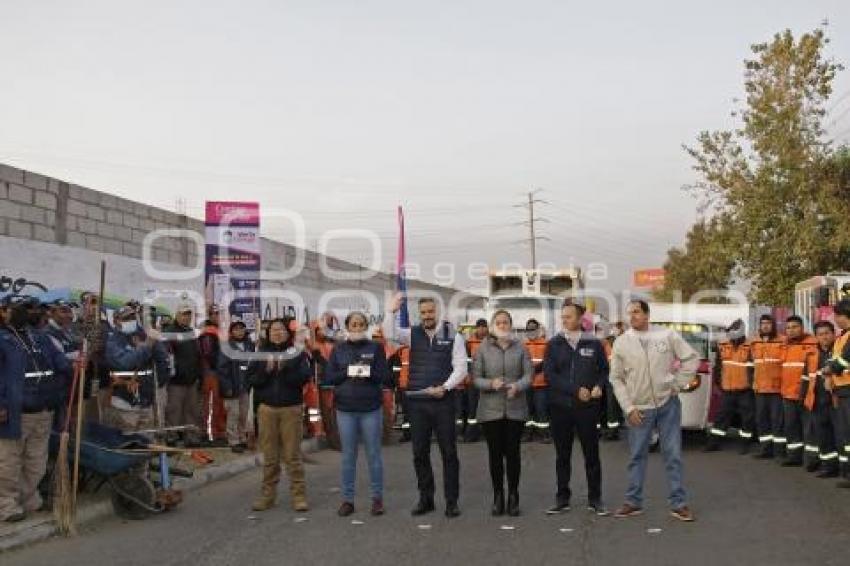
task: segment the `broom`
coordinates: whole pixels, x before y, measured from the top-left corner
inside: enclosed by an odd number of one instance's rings
[[[69,432],[72,409],[76,399],[76,392],[79,385],[85,378],[85,359],[86,343],[84,339],[80,356],[74,366],[74,373],[70,391],[70,396],[65,418],[64,427],[60,435],[60,440],[58,452],[55,464],[54,485],[54,516],[61,534],[68,536],[75,534],[73,496],[70,482],[68,457],[70,436]]]

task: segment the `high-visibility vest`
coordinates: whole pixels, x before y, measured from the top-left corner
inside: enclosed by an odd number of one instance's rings
[[[406,345],[401,345],[398,351],[401,362],[401,368],[399,374],[399,389],[406,390],[409,386],[410,355],[410,347]]]
[[[466,341],[468,354],[469,370],[465,379],[465,385],[472,385],[474,378],[472,374],[472,363],[479,348],[482,342],[483,341],[473,336]]]
[[[526,341],[526,347],[531,358],[532,365],[536,366],[543,363],[545,356],[547,342],[545,338],[535,338]],[[532,387],[536,389],[546,388],[549,385],[542,370],[535,372],[532,383]]]
[[[845,330],[841,336],[837,340],[833,349],[833,360],[839,362],[844,368],[842,374],[833,376],[833,382],[835,387],[846,387],[850,386],[850,360],[845,360],[842,356],[844,349],[845,349],[850,338],[850,330]]]
[[[818,347],[816,339],[808,334],[795,341],[787,341],[783,346],[781,390],[781,394],[784,399],[795,401],[801,400],[801,389],[803,380],[808,381],[810,374],[817,373]]]
[[[721,387],[723,391],[742,391],[751,388],[748,375],[748,369],[754,364],[750,360],[751,350],[749,344],[743,343],[736,347],[730,342],[722,342],[719,346],[719,352],[722,364],[721,371]]]
[[[751,340],[750,345],[754,367],[754,390],[758,393],[780,393],[782,382],[782,347],[785,341],[783,336],[765,340],[760,337],[756,337]]]

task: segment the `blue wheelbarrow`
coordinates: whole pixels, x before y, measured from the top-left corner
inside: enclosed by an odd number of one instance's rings
[[[158,486],[148,477],[147,469],[152,460],[157,459],[164,453],[162,447],[152,445],[149,439],[139,434],[124,434],[120,429],[93,422],[86,422],[82,433],[79,460],[83,486],[96,481],[95,492],[107,483],[111,489],[111,501],[117,515],[126,519],[143,519],[174,507],[182,501],[182,493],[171,488],[167,473],[160,473],[160,481]],[[52,432],[50,442],[50,452],[54,457],[58,452],[61,434]],[[69,449],[69,463],[73,466],[74,450],[74,438],[72,434]]]

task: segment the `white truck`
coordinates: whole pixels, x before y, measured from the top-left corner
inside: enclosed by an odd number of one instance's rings
[[[771,312],[768,307],[754,307],[746,303],[727,304],[679,303],[650,303],[650,317],[652,324],[669,327],[679,332],[683,337],[698,353],[700,360],[697,376],[680,396],[682,403],[682,425],[684,429],[705,430],[710,423],[713,392],[712,372],[717,342],[721,339],[725,328],[739,318],[745,322],[748,335],[756,330],[760,315]]]
[[[557,270],[534,269],[524,270],[516,269],[491,272],[489,276],[486,312],[488,320],[496,310],[503,309],[508,310],[512,315],[514,330],[523,331],[529,319],[535,319],[545,328],[547,337],[560,330],[560,310],[565,301],[584,288],[580,270],[573,268]]]

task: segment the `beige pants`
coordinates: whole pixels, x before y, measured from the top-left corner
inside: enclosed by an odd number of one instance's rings
[[[154,421],[153,408],[151,407],[132,410],[125,410],[119,409],[110,405],[105,408],[104,419],[104,424],[118,429],[126,433],[130,433],[145,430],[149,430],[154,428]]]
[[[40,509],[42,505],[42,499],[38,491],[38,485],[45,473],[48,456],[48,445],[54,412],[44,411],[40,413],[22,414],[22,433],[20,439],[0,439],[0,521],[23,511],[31,512]]]
[[[224,403],[226,414],[226,431],[228,443],[231,446],[246,443],[247,439],[246,431],[249,408],[249,393],[244,393],[237,398],[231,399],[224,399]]]
[[[290,478],[290,493],[293,498],[306,496],[305,473],[301,450],[301,441],[303,437],[303,406],[273,407],[261,404],[258,409],[259,440],[264,459],[262,490],[263,497],[273,500],[276,498],[277,488],[281,475],[281,459]]]
[[[197,385],[167,385],[166,426],[198,425],[198,430],[187,430],[183,435],[186,440],[194,440],[198,438],[200,433],[200,393]]]

